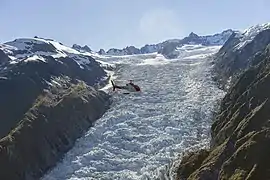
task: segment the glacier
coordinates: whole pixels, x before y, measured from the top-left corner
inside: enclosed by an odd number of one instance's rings
[[[125,95],[118,91],[112,91],[109,84],[104,90],[112,95],[113,102],[110,109],[85,133],[85,135],[77,140],[74,146],[56,166],[41,179],[46,180],[81,180],[100,179],[104,180],[115,179],[127,180],[142,179],[156,179],[164,177],[164,172],[167,166],[181,153],[187,150],[195,148],[208,147],[210,139],[210,128],[212,121],[213,112],[215,112],[219,101],[225,94],[211,79],[212,61],[211,56],[219,50],[220,46],[187,45],[177,49],[180,55],[178,58],[169,60],[157,53],[134,55],[120,56],[98,56],[99,61],[117,66],[113,76],[117,84],[122,84],[131,79],[142,88],[142,92],[140,93]],[[172,179],[173,175],[169,175],[168,179]]]

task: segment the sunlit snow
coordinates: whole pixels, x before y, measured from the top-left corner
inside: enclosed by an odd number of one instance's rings
[[[235,46],[236,49],[240,49],[242,48],[251,42],[252,42],[252,41],[255,37],[257,35],[264,30],[270,29],[270,23],[265,23],[263,24],[258,24],[254,26],[252,26],[248,28],[242,33],[238,33],[237,36],[238,37],[240,38],[240,42]]]
[[[41,60],[45,62],[45,59],[40,56],[48,57],[46,56],[51,56],[57,60],[57,58],[66,57],[74,58],[73,59],[80,67],[80,68],[84,69],[84,65],[89,64],[90,62],[89,58],[93,55],[97,56],[96,55],[96,53],[89,53],[87,52],[83,53],[71,48],[61,44],[61,43],[49,39],[35,38],[20,38],[13,41],[0,45],[0,49],[2,50],[9,55],[9,56],[13,61],[9,62],[12,64],[16,64],[22,60],[28,61],[35,60]],[[31,48],[37,44],[41,45],[43,44],[50,45],[56,49],[54,50],[43,51],[31,52]],[[15,50],[26,51],[23,53],[13,54],[13,51],[17,51]]]
[[[43,57],[36,55],[32,55],[34,56],[31,56],[24,60],[25,62],[32,61],[41,61],[46,62],[46,61]]]
[[[142,89],[141,93],[125,95],[119,91],[113,92],[107,89],[112,94],[113,102],[110,109],[90,128],[86,134],[77,141],[75,145],[65,156],[63,160],[53,170],[43,177],[43,180],[61,180],[116,179],[127,180],[132,179],[152,179],[158,176],[159,172],[175,158],[179,152],[180,153],[194,146],[204,147],[208,145],[209,141],[209,129],[212,122],[212,114],[217,106],[217,101],[224,96],[224,92],[219,90],[211,79],[210,70],[211,70],[210,59],[205,54],[212,54],[218,50],[218,47],[203,47],[193,46],[193,51],[191,46],[187,49],[178,49],[183,52],[181,58],[168,60],[161,56],[156,54],[138,55],[107,58],[103,60],[116,65],[117,69],[114,75],[118,83],[124,84],[126,80],[133,79]],[[199,49],[203,56],[199,56],[198,51]]]

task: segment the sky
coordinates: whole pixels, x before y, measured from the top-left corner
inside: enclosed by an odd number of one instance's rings
[[[0,43],[14,40],[15,38],[40,36],[46,38],[51,38],[64,44],[70,46],[73,44],[87,45],[92,49],[96,51],[102,48],[106,50],[110,48],[123,48],[127,46],[133,45],[137,47],[141,47],[146,44],[153,44],[161,42],[168,39],[186,37],[190,32],[194,32],[199,35],[205,35],[217,33],[227,29],[243,30],[253,25],[270,22],[270,15],[269,11],[270,5],[270,0],[0,0]]]

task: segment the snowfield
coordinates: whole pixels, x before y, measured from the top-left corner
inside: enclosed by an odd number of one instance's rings
[[[208,146],[210,138],[209,134],[212,121],[212,114],[217,106],[217,102],[223,97],[225,93],[219,89],[211,79],[210,75],[211,67],[211,58],[208,57],[218,51],[221,46],[213,46],[209,47],[194,45],[190,45],[177,49],[182,53],[178,59],[168,60],[162,56],[155,53],[151,54],[141,55],[123,56],[119,57],[113,56],[105,58],[100,57],[98,61],[103,61],[116,65],[117,69],[114,75],[115,80],[117,84],[124,84],[123,80],[133,79],[135,83],[141,87],[142,92],[133,94],[125,95],[120,91],[112,92],[111,89],[107,92],[113,94],[113,103],[110,109],[86,132],[84,136],[77,140],[76,144],[65,156],[63,160],[50,172],[41,179],[46,180],[85,180],[96,179],[113,180],[118,179],[122,180],[147,179],[161,178],[164,174],[165,167],[181,153],[191,148]]]
[[[91,57],[97,58],[101,57],[96,53],[82,52],[80,52],[74,49],[64,45],[62,43],[52,40],[48,39],[36,38],[20,38],[10,42],[6,42],[5,44],[0,44],[0,50],[1,50],[7,54],[12,61],[10,61],[11,64],[15,64],[23,60],[23,61],[27,62],[28,61],[42,61],[46,64],[46,60],[42,57],[46,57],[51,56],[57,60],[59,58],[63,57],[67,57],[71,58],[79,65],[81,69],[84,69],[84,65],[90,64],[91,62],[92,61],[88,59]],[[38,50],[33,52],[33,47],[38,45],[39,49]],[[20,53],[16,53],[16,51],[21,51]]]

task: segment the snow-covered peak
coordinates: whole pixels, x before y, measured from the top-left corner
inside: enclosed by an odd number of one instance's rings
[[[48,52],[46,53],[48,54],[40,53],[43,55],[52,55],[53,53],[72,54],[76,54],[91,55],[90,53],[86,53],[80,52],[77,50],[73,48],[66,46],[61,43],[50,39],[36,38],[20,38],[13,41],[7,42],[0,46],[0,48],[5,50],[6,51],[18,50],[23,51],[30,53]],[[85,45],[83,48],[86,47]]]
[[[52,40],[48,40],[40,38],[20,38],[13,41],[7,42],[1,45],[0,44],[0,48],[10,52],[15,50],[26,51],[29,53],[38,52],[48,52],[48,54],[53,53],[65,53],[80,54],[80,52],[74,49],[64,45],[62,43]]]
[[[59,42],[55,41],[51,39],[45,39],[37,37],[33,37],[35,38],[20,38],[13,41],[7,42],[1,45],[0,44],[0,49],[8,55],[8,56],[12,61],[9,63],[14,64],[15,64],[22,61],[27,62],[34,60],[32,59],[39,60],[45,62],[43,58],[41,57],[46,57],[50,56],[56,59],[66,57],[71,58],[82,68],[84,68],[84,65],[89,64],[95,59],[91,58],[96,55],[96,53],[84,52],[80,52],[77,50],[70,47],[66,46]]]
[[[243,35],[247,37],[251,37],[253,38],[260,32],[267,29],[270,29],[270,23],[265,23],[263,24],[258,24],[254,26],[252,26],[244,31]]]
[[[30,48],[31,48],[32,43],[39,44],[46,43],[46,41],[41,40],[43,39],[33,38],[19,38],[21,39],[16,39],[13,41],[7,42],[3,44],[8,45],[11,47],[14,47],[15,49],[26,50]]]
[[[244,47],[248,44],[261,32],[265,30],[270,29],[270,23],[265,23],[263,24],[259,24],[252,26],[248,28],[242,32],[238,32],[236,35],[236,38],[239,38],[239,42],[240,41],[235,47],[236,50],[242,49]]]
[[[231,29],[229,29],[222,32],[223,33],[218,33],[213,35],[205,36],[204,38],[206,39],[206,43],[210,45],[223,45],[229,38],[234,32],[238,32]]]
[[[195,44],[199,45],[200,44],[208,46],[219,46],[224,44],[233,33],[234,31],[230,29],[224,31],[223,32],[212,35],[200,36],[196,34],[193,32],[190,33],[189,36],[188,36],[181,40],[179,42],[180,45],[191,44]]]
[[[55,52],[56,50],[56,48],[51,44],[47,40],[39,38],[18,38],[20,39],[16,39],[13,41],[7,42],[3,44],[10,47],[7,48],[12,51],[13,51],[14,54],[18,54],[16,53],[22,54],[23,51],[25,54],[37,52],[41,51],[46,52]],[[3,47],[4,49],[6,48],[4,47]]]
[[[234,31],[230,29],[213,35],[201,36],[200,36],[192,32],[188,36],[184,38],[179,40],[175,39],[166,41],[162,43],[162,49],[159,51],[157,52],[163,54],[165,57],[170,58],[175,58],[179,55],[178,51],[176,51],[178,48],[186,45],[194,45],[213,46],[220,46],[224,45],[224,44],[234,32]]]

